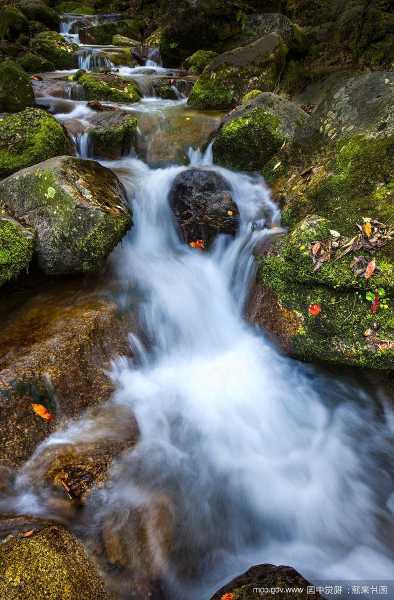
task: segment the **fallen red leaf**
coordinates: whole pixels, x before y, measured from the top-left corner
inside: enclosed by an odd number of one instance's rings
[[[308,309],[309,314],[314,317],[318,316],[321,312],[321,308],[320,304],[311,304]]]
[[[379,311],[380,307],[380,298],[378,293],[375,293],[375,296],[373,301],[371,304],[371,313],[373,314],[375,314]]]
[[[367,280],[368,279],[372,277],[374,273],[376,268],[376,264],[375,260],[373,260],[369,262],[366,268],[364,276]]]
[[[228,592],[230,593],[225,593],[221,598],[220,600],[234,600],[234,596],[232,592]]]
[[[197,249],[204,250],[205,248],[205,244],[204,240],[198,239],[200,240],[196,240],[189,243],[190,247]]]
[[[41,404],[32,403],[31,405],[33,410],[35,414],[42,418],[44,420],[48,422],[52,421],[54,419],[54,415],[44,406]]]

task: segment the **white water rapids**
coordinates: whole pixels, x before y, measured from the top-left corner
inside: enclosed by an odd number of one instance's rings
[[[163,497],[170,507],[173,531],[170,545],[163,544],[158,530],[151,526],[149,543],[153,561],[168,585],[170,599],[207,600],[222,583],[256,563],[289,564],[313,580],[393,579],[393,535],[394,496],[387,467],[389,442],[394,429],[391,414],[374,414],[374,401],[362,389],[332,380],[280,354],[262,332],[249,325],[243,317],[246,298],[255,274],[253,247],[272,230],[252,230],[252,223],[260,219],[262,212],[270,212],[273,221],[280,222],[278,212],[262,179],[216,167],[211,162],[211,154],[189,153],[193,166],[216,170],[229,181],[241,215],[241,228],[235,239],[220,237],[211,252],[194,251],[181,241],[167,199],[174,178],[188,166],[174,166],[154,170],[135,157],[104,164],[118,171],[132,202],[135,227],[112,257],[125,289],[120,299],[127,310],[128,289],[137,290],[142,299],[140,314],[148,345],[131,337],[136,356],[133,362],[120,358],[113,366],[112,376],[117,388],[110,405],[124,407],[135,415],[141,435],[136,447],[114,461],[108,486],[92,495],[86,508],[89,527],[96,527],[111,514],[124,516]],[[17,480],[18,511],[41,512],[43,508],[25,482],[31,465],[45,448],[64,443],[77,444],[103,436],[103,425],[84,417],[54,434],[40,446]],[[116,438],[116,429],[104,432]]]

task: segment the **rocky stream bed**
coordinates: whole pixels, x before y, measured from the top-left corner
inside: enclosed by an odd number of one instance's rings
[[[0,600],[71,600],[251,600],[262,594],[280,599],[317,597],[349,597],[357,586],[378,586],[380,598],[394,598],[393,404],[394,315],[394,15],[390,1],[292,0],[73,1],[20,0],[0,4]]]

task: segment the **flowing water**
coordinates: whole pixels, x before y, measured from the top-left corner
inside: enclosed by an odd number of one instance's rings
[[[390,406],[378,410],[375,399],[360,387],[332,378],[281,355],[263,333],[247,323],[243,316],[247,295],[255,274],[253,247],[273,233],[263,220],[280,225],[280,215],[271,198],[263,179],[214,166],[210,146],[204,154],[196,148],[189,151],[190,165],[220,173],[230,184],[242,221],[236,238],[219,237],[209,253],[191,249],[180,239],[167,198],[175,177],[190,166],[171,163],[158,168],[131,156],[103,164],[115,170],[125,185],[133,204],[134,228],[112,257],[123,286],[118,298],[126,311],[131,290],[141,298],[140,316],[146,342],[131,336],[135,359],[131,361],[121,358],[113,365],[112,376],[117,389],[109,405],[114,413],[119,410],[135,414],[140,434],[137,446],[114,461],[108,485],[90,496],[79,527],[91,533],[108,521],[132,550],[137,535],[129,516],[142,510],[148,520],[146,535],[151,564],[164,582],[168,599],[206,600],[226,580],[258,563],[290,564],[313,580],[392,579],[394,571],[393,523],[394,497],[389,467],[394,422]],[[31,473],[40,456],[50,448],[117,436],[123,426],[83,417],[44,441],[19,475],[16,485],[18,510],[44,514],[48,509],[37,491],[32,491]],[[183,101],[145,100],[129,108],[140,116],[157,111],[165,122],[174,111],[188,111]],[[82,132],[77,146],[80,156],[89,157],[88,137]],[[82,118],[90,118],[86,104],[73,101],[73,112],[80,110]],[[62,112],[57,118],[64,121],[69,113]],[[159,67],[152,66],[154,76]]]

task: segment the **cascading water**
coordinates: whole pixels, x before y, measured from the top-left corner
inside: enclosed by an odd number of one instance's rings
[[[78,53],[78,64],[79,68],[88,71],[110,71],[115,67],[111,61],[103,52],[102,48],[88,47],[84,46]]]
[[[155,170],[134,157],[105,163],[117,172],[133,201],[134,227],[126,241],[114,252],[113,259],[123,284],[119,300],[127,310],[130,289],[137,290],[141,303],[141,321],[147,343],[131,337],[135,360],[118,359],[111,373],[117,389],[108,405],[111,421],[86,416],[53,434],[38,449],[16,478],[14,505],[19,511],[53,516],[41,482],[40,461],[52,449],[106,438],[115,439],[124,435],[124,413],[135,415],[140,433],[137,445],[114,461],[107,486],[91,494],[77,528],[95,532],[111,519],[111,531],[118,532],[131,557],[142,552],[129,515],[143,513],[147,520],[145,550],[157,576],[165,581],[168,600],[206,600],[220,584],[255,563],[291,564],[313,580],[391,579],[394,571],[393,540],[394,497],[388,471],[386,450],[393,435],[392,412],[374,414],[373,401],[362,389],[338,382],[279,354],[266,337],[245,322],[243,315],[246,298],[255,272],[253,250],[257,243],[274,235],[267,223],[279,224],[279,214],[262,179],[215,167],[210,146],[205,154],[193,149],[189,153],[191,166],[218,171],[229,183],[241,215],[240,231],[234,239],[221,236],[209,252],[194,251],[181,241],[169,204],[169,192],[175,177],[188,167],[178,165]],[[87,132],[75,138],[80,157],[90,156]],[[150,101],[144,100],[139,109],[149,111]],[[88,108],[76,106],[85,119]]]

